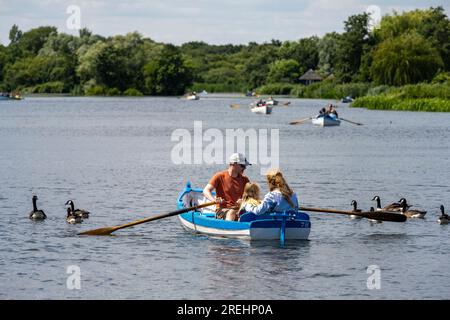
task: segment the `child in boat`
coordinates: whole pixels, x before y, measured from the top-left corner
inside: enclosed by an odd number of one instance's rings
[[[260,197],[260,188],[258,184],[249,182],[247,183],[246,183],[242,197],[242,199],[238,213],[238,217],[244,213],[253,211],[261,202]]]
[[[257,206],[252,209],[251,208],[251,212],[258,215],[261,214],[276,212],[280,213],[285,212],[293,211],[297,211],[299,206],[297,196],[293,191],[288,185],[282,174],[279,170],[270,170],[266,175],[268,185],[270,192],[265,195],[263,201]]]

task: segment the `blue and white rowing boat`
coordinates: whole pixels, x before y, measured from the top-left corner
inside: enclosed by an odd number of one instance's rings
[[[262,240],[279,239],[283,244],[285,240],[307,240],[310,232],[311,223],[307,214],[299,211],[287,213],[275,213],[260,215],[256,215],[252,213],[246,213],[242,215],[239,221],[228,221],[220,219],[216,219],[214,210],[215,206],[203,208],[199,211],[192,211],[178,215],[183,227],[190,232],[199,233],[211,236],[243,239],[252,240]],[[178,199],[178,208],[181,209],[198,205],[209,201],[204,197],[201,189],[192,189],[189,182],[186,187],[181,193]]]
[[[341,121],[333,114],[328,114],[324,115],[319,115],[315,118],[312,119],[312,123],[315,125],[322,126],[339,126]]]

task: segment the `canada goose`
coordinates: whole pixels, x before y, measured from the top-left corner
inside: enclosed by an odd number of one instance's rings
[[[360,211],[362,210],[357,208],[357,203],[354,199],[353,201],[352,199],[351,204],[353,206],[353,210],[351,211],[356,212],[362,212]],[[350,215],[350,218],[353,219],[361,219],[362,217],[358,215]]]
[[[441,212],[441,216],[438,219],[439,224],[448,224],[450,222],[450,218],[449,215],[445,214],[444,211],[444,207],[442,204],[440,207]]]
[[[65,205],[70,205],[71,211],[74,215],[80,216],[81,218],[85,219],[89,218],[90,211],[89,213],[88,211],[81,209],[75,209],[74,207],[74,203],[72,200],[68,200]]]
[[[382,210],[381,205],[381,201],[379,196],[374,196],[372,200],[372,201],[376,201],[377,205],[376,210]],[[372,206],[371,209],[373,208]]]
[[[36,203],[38,199],[38,198],[35,194],[32,198],[33,208],[33,212],[32,210],[29,214],[29,218],[33,220],[42,220],[47,218],[47,217],[43,210],[38,210],[37,207]]]
[[[72,211],[70,207],[67,208],[67,212],[66,221],[70,224],[74,224],[83,222],[81,216],[75,215]]]
[[[401,202],[402,206],[401,210],[400,212],[405,215],[409,218],[424,218],[425,214],[428,212],[426,211],[417,210],[411,209],[407,209],[407,205],[405,200]]]
[[[369,219],[369,222],[372,224],[378,223],[382,223],[382,221],[373,219]],[[370,212],[371,212],[375,213],[375,209],[372,207],[370,207]],[[379,199],[377,202],[378,204]],[[377,210],[378,212],[378,209]]]
[[[397,212],[401,211],[402,206],[401,202],[404,201],[408,210],[410,207],[410,205],[408,205],[405,198],[401,198],[399,201],[399,202],[392,203],[383,207],[382,209],[381,205],[381,201],[379,196],[375,196],[372,200],[377,202],[377,206],[376,210],[378,211],[382,210],[383,211],[388,211]]]
[[[405,202],[407,211],[411,206],[412,205],[408,205],[406,200],[405,198],[401,198],[398,202],[394,203],[392,203],[384,207],[383,208],[384,211],[400,212],[402,208],[402,202]]]

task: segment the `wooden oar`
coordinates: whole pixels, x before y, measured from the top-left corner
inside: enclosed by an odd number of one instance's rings
[[[289,101],[285,102],[282,104],[285,106],[289,106],[291,102]]]
[[[78,233],[78,235],[109,235],[113,232],[121,229],[156,220],[177,215],[187,212],[199,209],[200,208],[207,207],[215,204],[215,202],[209,202],[203,204],[188,208],[182,209],[172,212],[165,214],[156,215],[145,219],[139,220],[122,225],[113,227],[108,227],[96,229]]]
[[[289,123],[291,125],[295,125],[300,124],[312,119],[313,118],[309,117],[307,118],[296,120],[295,120]]]
[[[335,213],[340,214],[360,216],[366,218],[374,220],[386,221],[395,222],[405,222],[408,218],[402,214],[385,211],[362,212],[344,211],[332,209],[315,208],[301,207],[300,206],[300,210],[305,211],[318,212]]]
[[[229,106],[233,109],[241,108],[240,107],[240,105],[238,104],[232,104]]]
[[[348,120],[343,118],[338,118],[341,120],[354,124],[358,125],[362,125],[362,123],[359,123]]]

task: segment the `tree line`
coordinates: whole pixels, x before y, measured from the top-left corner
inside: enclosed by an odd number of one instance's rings
[[[61,33],[53,26],[43,26],[24,32],[16,25],[12,26],[9,35],[10,43],[6,46],[0,44],[0,92],[17,90],[36,93],[62,93],[96,95],[180,95],[193,88],[203,88],[208,91],[241,92],[272,84],[298,85],[300,75],[312,68],[335,84],[357,83],[372,83],[378,85],[399,86],[449,78],[450,64],[450,21],[442,7],[432,8],[385,15],[377,27],[370,29],[370,15],[365,13],[349,16],[344,23],[343,33],[331,32],[321,37],[314,36],[293,41],[272,40],[261,44],[251,42],[245,45],[212,45],[199,41],[186,43],[178,46],[156,42],[136,32],[109,37],[93,34],[89,29],[81,29],[78,36]]]

